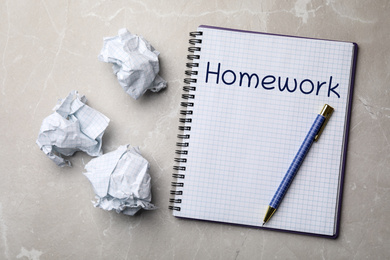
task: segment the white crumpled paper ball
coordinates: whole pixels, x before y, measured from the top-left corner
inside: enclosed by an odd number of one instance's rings
[[[42,151],[53,161],[59,166],[71,166],[70,162],[61,156],[70,156],[79,151],[85,152],[91,156],[98,156],[102,155],[102,139],[104,132],[108,125],[110,120],[106,116],[85,104],[87,100],[85,96],[80,96],[78,92],[74,90],[64,99],[60,99],[55,107],[53,108],[54,112],[43,120],[36,142]]]
[[[96,194],[96,201],[93,206],[108,210],[114,210],[118,213],[122,213],[128,215],[133,215],[141,209],[152,210],[156,208],[151,202],[151,178],[149,174],[149,164],[147,160],[142,157],[138,148],[129,145],[121,146],[116,150],[91,160],[85,167],[86,171],[84,174],[90,181]]]
[[[141,36],[131,34],[126,28],[118,30],[118,36],[104,38],[104,44],[98,58],[101,61],[113,64],[113,71],[117,78],[119,83],[126,92],[135,99],[139,99],[148,89],[156,93],[167,86],[167,82],[158,75],[159,71],[159,62],[158,58],[159,52],[152,47],[148,41],[147,41]]]

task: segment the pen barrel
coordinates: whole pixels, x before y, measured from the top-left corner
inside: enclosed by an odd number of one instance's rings
[[[325,120],[325,117],[321,115],[317,115],[317,117],[314,122],[304,140],[286,173],[276,192],[271,201],[269,205],[273,208],[277,209],[294,178],[300,167],[312,144],[314,140],[315,136],[316,136]]]

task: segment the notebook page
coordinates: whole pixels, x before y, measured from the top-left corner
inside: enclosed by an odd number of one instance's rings
[[[329,235],[334,235],[344,132],[352,61],[353,45],[349,43],[298,38],[200,27],[203,32],[199,63],[192,119],[188,151],[184,181],[182,201],[178,206],[182,209],[174,213],[175,216],[255,226],[261,226],[266,208],[316,117],[325,102],[336,109],[319,141],[313,145],[276,213],[266,225],[271,228]],[[287,79],[288,86],[284,86]]]

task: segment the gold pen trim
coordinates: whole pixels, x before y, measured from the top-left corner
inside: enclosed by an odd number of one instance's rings
[[[318,141],[318,140],[324,129],[326,125],[334,110],[335,109],[327,104],[326,103],[319,114],[325,117],[325,120],[320,129],[317,135],[315,136],[314,141]]]

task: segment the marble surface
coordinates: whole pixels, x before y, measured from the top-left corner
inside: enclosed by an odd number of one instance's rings
[[[133,1],[18,1],[3,0],[0,4],[0,158],[1,165],[0,198],[0,259],[336,259],[384,259],[390,257],[390,108],[390,69],[389,54],[390,2],[385,0],[371,1],[298,0],[294,1]],[[167,210],[177,130],[179,105],[187,51],[188,32],[195,30],[201,24],[300,36],[313,37],[358,42],[359,50],[346,169],[340,236],[335,240],[198,221],[178,220]],[[92,157],[78,152],[71,160],[73,168],[59,168],[41,152],[35,142],[43,118],[49,115],[58,98],[64,98],[73,88],[87,96],[89,105],[112,119],[103,139],[103,152],[113,151],[120,145],[129,143],[139,147],[151,165],[153,203],[160,208],[131,217],[94,208],[91,202],[94,196],[91,185],[82,173],[85,165]],[[160,53],[161,76],[168,81],[168,88],[160,93],[149,93],[136,101],[123,92],[111,70],[111,65],[96,60],[104,37],[116,35],[123,26],[133,33],[143,35]]]

